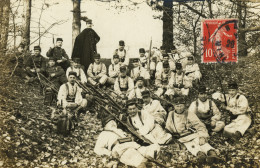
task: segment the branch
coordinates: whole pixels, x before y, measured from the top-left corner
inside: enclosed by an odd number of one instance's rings
[[[188,4],[182,2],[179,4],[186,6],[188,9],[197,14],[204,18],[207,18],[207,16],[206,16],[202,13],[188,5]]]
[[[260,31],[260,26],[256,27],[242,28],[238,30],[241,32],[247,32]]]

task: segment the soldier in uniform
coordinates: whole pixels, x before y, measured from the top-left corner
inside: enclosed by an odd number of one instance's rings
[[[198,85],[200,78],[201,80],[202,75],[199,68],[198,64],[194,62],[194,58],[193,56],[189,56],[187,57],[188,61],[186,67],[184,68],[185,74],[189,79],[191,81],[197,85]]]
[[[133,61],[133,68],[130,72],[130,76],[135,82],[136,80],[139,76],[140,76],[144,78],[146,84],[148,85],[149,83],[150,75],[146,68],[145,68],[141,66],[140,66],[138,58],[134,58]]]
[[[214,102],[210,99],[208,99],[208,96],[206,92],[206,87],[202,85],[203,86],[200,86],[198,90],[199,94],[198,95],[198,99],[191,103],[190,108],[189,106],[188,112],[191,113],[195,114],[206,126],[208,130],[211,130],[215,132],[219,132],[220,131],[224,128],[225,124],[222,120],[221,122],[221,113]]]
[[[47,77],[51,83],[49,83],[53,86],[46,86],[45,93],[45,98],[44,103],[47,105],[51,105],[52,102],[54,97],[55,97],[54,88],[59,89],[61,85],[67,82],[67,78],[66,78],[64,70],[59,66],[56,66],[55,63],[56,62],[55,58],[51,57],[49,57],[48,65],[46,69],[46,73]]]
[[[138,100],[141,100],[138,102],[142,101],[142,92],[148,89],[144,86],[144,78],[140,76],[138,78],[137,76],[135,87],[135,95]]]
[[[86,108],[87,104],[87,99],[85,99],[83,98],[81,93],[82,91],[80,87],[75,82],[76,76],[77,78],[77,73],[73,71],[71,71],[70,73],[69,71],[68,82],[62,85],[61,86],[58,93],[58,98],[57,96],[58,101],[57,104],[65,109],[68,108],[74,109],[80,106],[82,109]]]
[[[125,48],[125,42],[122,40],[120,40],[119,43],[119,48],[115,50],[114,55],[119,55],[119,63],[120,65],[124,65],[128,66],[129,64],[129,56],[128,56],[126,51]],[[112,64],[114,63],[112,59]]]
[[[27,74],[29,78],[28,82],[30,82],[34,81],[37,77],[37,73],[41,73],[45,74],[46,66],[46,60],[41,54],[41,50],[40,46],[35,46],[34,49],[34,54],[29,56],[29,57],[25,65],[26,67],[26,74]]]
[[[123,98],[127,98],[130,99],[134,98],[135,94],[134,89],[134,83],[131,77],[127,76],[127,70],[126,66],[121,66],[120,69],[120,73],[118,77],[116,78],[114,86],[114,91]]]
[[[226,107],[223,103],[222,108],[230,112],[234,119],[232,120],[230,124],[226,125],[223,132],[227,137],[231,137],[236,141],[240,139],[244,134],[251,124],[252,121],[250,116],[251,110],[248,104],[248,101],[246,97],[238,92],[238,86],[236,82],[233,81],[228,83],[228,93],[226,97],[227,99],[227,105]]]
[[[164,55],[163,53],[163,58],[161,62],[158,62],[157,66],[156,64],[156,73],[161,73],[163,70],[163,64],[164,62],[168,62],[170,67],[171,72],[172,71],[176,69],[175,64],[172,60],[169,59],[169,56],[166,52]]]
[[[107,69],[104,63],[100,62],[100,54],[95,54],[94,57],[94,63],[91,63],[87,71],[88,79],[89,83],[95,86],[102,86],[106,83],[107,79],[108,78],[106,74],[107,74]]]
[[[192,87],[192,83],[191,82],[187,77],[183,71],[182,68],[182,64],[180,63],[176,63],[176,71],[174,71],[173,76],[170,78],[169,83],[169,87],[167,92],[169,92],[170,97],[175,95],[176,96],[185,95],[183,96],[188,96],[189,92],[189,88]]]
[[[98,155],[103,156],[101,155],[111,156],[116,159],[119,159],[121,163],[123,163],[130,166],[144,168],[146,167],[145,163],[147,162],[147,158],[151,158],[156,159],[157,155],[158,154],[160,150],[160,146],[156,144],[154,144],[147,146],[142,146],[131,140],[127,134],[120,129],[118,128],[116,122],[112,119],[111,119],[104,123],[104,127],[103,131],[99,135],[94,148],[94,152]],[[128,141],[125,140],[128,139]]]
[[[119,56],[120,55],[113,55],[113,60],[114,64],[113,62],[109,67],[108,76],[109,74],[109,76],[107,81],[108,83],[113,85],[114,84],[116,79],[119,75],[120,71]]]
[[[25,45],[22,43],[20,43],[18,47],[16,52],[15,53],[15,57],[12,57],[10,61],[10,62],[15,63],[17,63],[16,70],[15,68],[14,74],[22,78],[22,79],[26,79],[25,81],[29,79],[29,78],[26,74],[25,67],[24,62],[25,64],[25,55],[24,51]]]
[[[163,65],[163,71],[159,72],[156,73],[155,86],[158,88],[156,92],[155,93],[156,95],[160,97],[161,96],[164,94],[166,95],[170,95],[167,93],[171,93],[169,92],[170,91],[166,92],[168,88],[169,85],[169,81],[173,74],[171,70],[170,72],[170,67],[168,62],[164,62]]]
[[[166,124],[166,129],[172,133],[178,135],[179,137],[178,141],[184,144],[188,150],[190,152],[195,156],[199,157],[198,158],[199,163],[203,163],[206,161],[209,163],[217,162],[220,161],[219,156],[218,158],[215,149],[209,144],[207,142],[209,138],[208,132],[205,126],[194,113],[188,113],[188,112],[185,106],[186,102],[184,98],[183,97],[179,97],[174,99],[175,106],[175,110],[170,112],[167,119]]]
[[[157,144],[168,144],[172,139],[172,138],[171,134],[165,132],[165,131],[160,124],[158,124],[154,117],[151,115],[149,109],[143,109],[142,108],[141,113],[137,108],[136,100],[132,99],[127,101],[127,108],[128,116],[127,120],[129,124],[130,124],[142,135],[146,138],[150,140],[152,143]]]
[[[80,58],[76,58],[78,57],[74,58],[72,64],[71,62],[71,66],[67,69],[66,74],[66,75],[68,79],[69,72],[73,71],[77,73],[77,79],[81,81],[83,84],[87,83],[87,78],[85,73],[81,65],[80,64]]]
[[[61,38],[57,38],[56,41],[56,43],[55,47],[49,49],[47,53],[46,54],[47,57],[52,57],[56,60],[57,64],[58,65],[62,67],[65,72],[66,72],[67,68],[70,66],[69,59],[68,55],[67,55],[65,50],[62,47],[63,39]]]
[[[139,50],[140,62],[141,67],[147,68],[147,58],[145,54],[146,53],[144,48],[140,48]]]

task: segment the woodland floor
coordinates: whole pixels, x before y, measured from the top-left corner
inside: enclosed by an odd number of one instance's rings
[[[55,126],[50,120],[52,109],[43,104],[43,96],[40,94],[39,87],[26,84],[16,76],[10,78],[10,74],[14,66],[7,64],[7,61],[2,59],[0,62],[1,66],[0,71],[1,75],[0,84],[0,167],[106,167],[109,158],[103,157],[98,157],[93,151],[96,139],[102,130],[100,121],[94,116],[89,113],[81,116],[79,124],[75,131],[70,136],[65,137],[56,133]],[[260,143],[259,119],[260,103],[259,105],[260,95],[259,81],[260,79],[260,61],[259,56],[250,56],[252,57],[240,58],[238,64],[222,64],[212,65],[200,64],[201,70],[204,77],[203,79],[209,87],[214,88],[218,87],[218,81],[209,67],[210,66],[217,71],[217,74],[222,76],[226,81],[232,77],[240,82],[241,91],[249,98],[250,106],[254,112],[254,124],[247,132],[240,142],[235,144],[229,143],[221,134],[217,134],[211,137],[210,144],[215,147],[223,160],[223,163],[213,165],[213,167],[260,167],[260,155],[259,151]],[[194,167],[198,166],[194,157],[181,145],[176,143],[162,147],[162,152],[159,161],[171,167]],[[117,167],[127,167],[120,163]],[[150,167],[156,167],[152,162]],[[209,167],[209,165],[203,165],[203,167]]]

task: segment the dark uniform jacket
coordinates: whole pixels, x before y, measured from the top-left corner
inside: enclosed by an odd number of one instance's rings
[[[59,47],[53,47],[55,48],[50,48],[48,52],[46,53],[47,57],[52,57],[56,59],[57,60],[61,60],[63,57],[67,59],[67,60],[69,59],[68,55],[67,55],[65,50],[63,48]]]

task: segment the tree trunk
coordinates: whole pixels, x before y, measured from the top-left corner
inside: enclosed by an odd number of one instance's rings
[[[26,51],[29,50],[30,40],[30,25],[31,15],[31,11],[32,1],[30,0],[24,0],[24,4],[22,5],[24,5],[23,14],[23,28],[22,37],[22,41],[25,45],[25,49]]]
[[[173,1],[171,0],[164,0],[163,5],[163,19],[162,17],[163,23],[163,45],[167,50],[171,48],[173,45],[173,10],[172,12],[173,5]]]
[[[239,31],[238,34],[238,55],[241,56],[247,56],[247,47],[246,36],[246,32],[244,31]],[[243,7],[240,5],[246,5],[241,3],[243,2],[239,1],[237,3],[238,22],[239,28],[244,29],[246,26],[246,6],[243,10]],[[243,11],[245,15],[243,17]]]
[[[81,26],[81,18],[80,20],[81,16],[80,1],[81,0],[72,0],[73,2],[73,16],[72,31],[72,45],[74,45],[74,42],[76,38],[80,32]]]
[[[0,16],[1,22],[0,43],[0,49],[1,55],[4,54],[5,54],[7,46],[8,35],[9,25],[10,6],[10,0],[5,0],[1,1],[1,7],[2,9],[0,10],[1,12]]]

